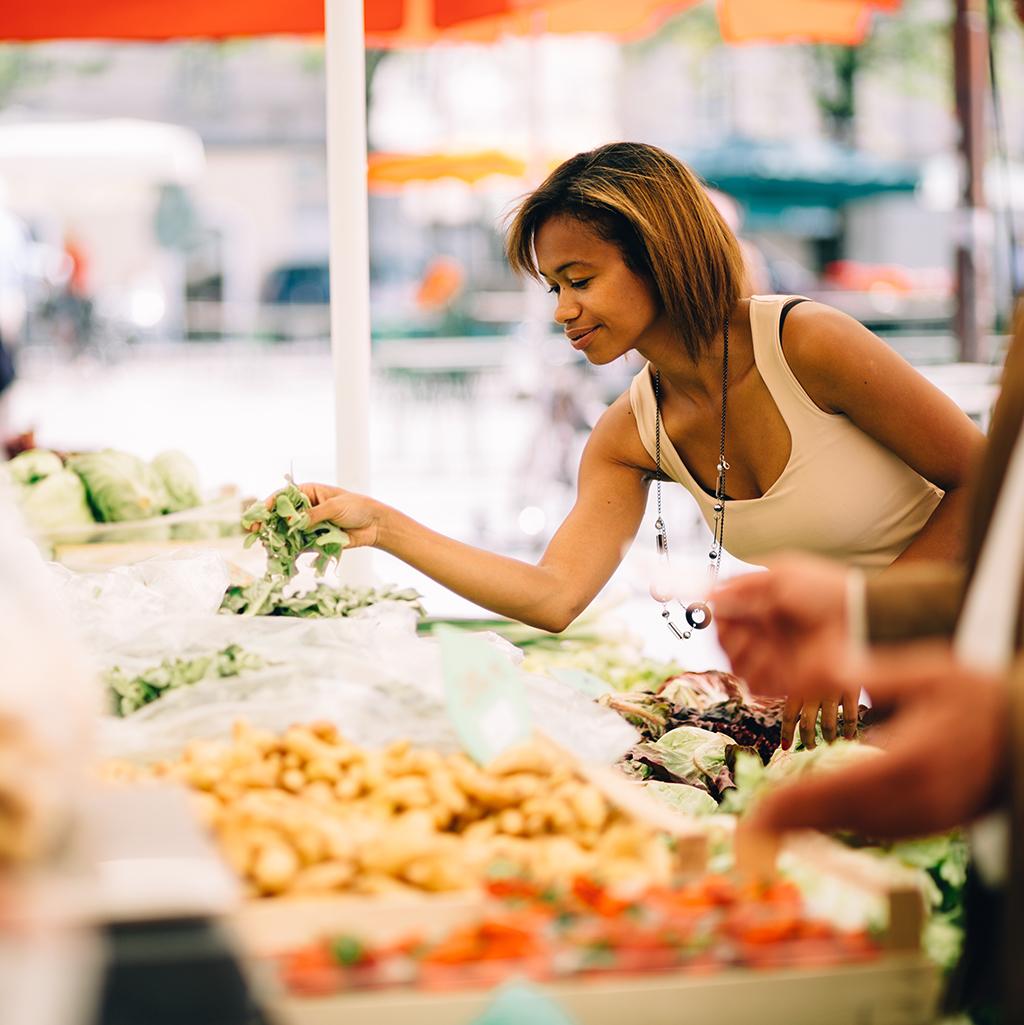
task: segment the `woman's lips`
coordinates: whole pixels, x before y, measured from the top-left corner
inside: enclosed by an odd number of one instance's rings
[[[589,344],[600,325],[595,326],[586,332],[570,339],[571,346],[578,351],[585,349]]]

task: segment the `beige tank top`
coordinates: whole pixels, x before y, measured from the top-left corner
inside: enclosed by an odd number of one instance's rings
[[[727,501],[724,547],[734,556],[751,564],[784,550],[800,550],[821,554],[870,571],[883,569],[897,558],[927,522],[943,494],[888,449],[867,435],[844,415],[823,412],[805,392],[785,360],[778,326],[783,308],[793,296],[753,296],[749,305],[755,363],[789,430],[792,439],[791,456],[779,479],[758,499]],[[630,401],[644,448],[655,459],[655,400],[649,364],[630,383]],[[693,478],[671,440],[662,432],[661,459],[663,473],[692,492],[708,525],[712,524],[714,499]]]

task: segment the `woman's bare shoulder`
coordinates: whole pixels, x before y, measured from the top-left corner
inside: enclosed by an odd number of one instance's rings
[[[655,470],[655,464],[643,444],[628,389],[612,402],[599,419],[592,432],[588,448],[593,448],[597,454],[609,461],[647,473]]]
[[[806,392],[822,409],[839,412],[845,404],[848,388],[864,378],[864,370],[876,367],[879,362],[890,364],[895,353],[884,342],[851,316],[822,303],[807,300],[790,308],[785,320],[781,340],[787,363]]]

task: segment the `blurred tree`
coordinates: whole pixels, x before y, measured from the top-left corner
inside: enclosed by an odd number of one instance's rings
[[[54,62],[43,57],[37,47],[13,44],[0,45],[0,109],[11,104],[20,90],[45,82],[54,72]]]

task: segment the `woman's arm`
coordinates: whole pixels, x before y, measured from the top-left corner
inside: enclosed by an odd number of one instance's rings
[[[536,565],[488,552],[437,533],[395,509],[358,495],[321,485],[301,486],[313,504],[311,523],[331,520],[348,531],[354,545],[370,545],[389,552],[463,597],[498,614],[553,632],[563,630],[587,607],[617,567],[625,548],[635,535],[646,506],[647,480],[641,466],[645,459],[626,394],[607,410],[592,432],[581,461],[576,503]]]
[[[966,485],[984,448],[984,436],[956,404],[909,365],[884,342],[848,315],[817,303],[805,302],[792,308],[785,322],[784,346],[787,360],[805,391],[826,412],[841,413],[946,493],[925,525],[897,561],[924,559],[954,561],[962,557],[966,533]]]

